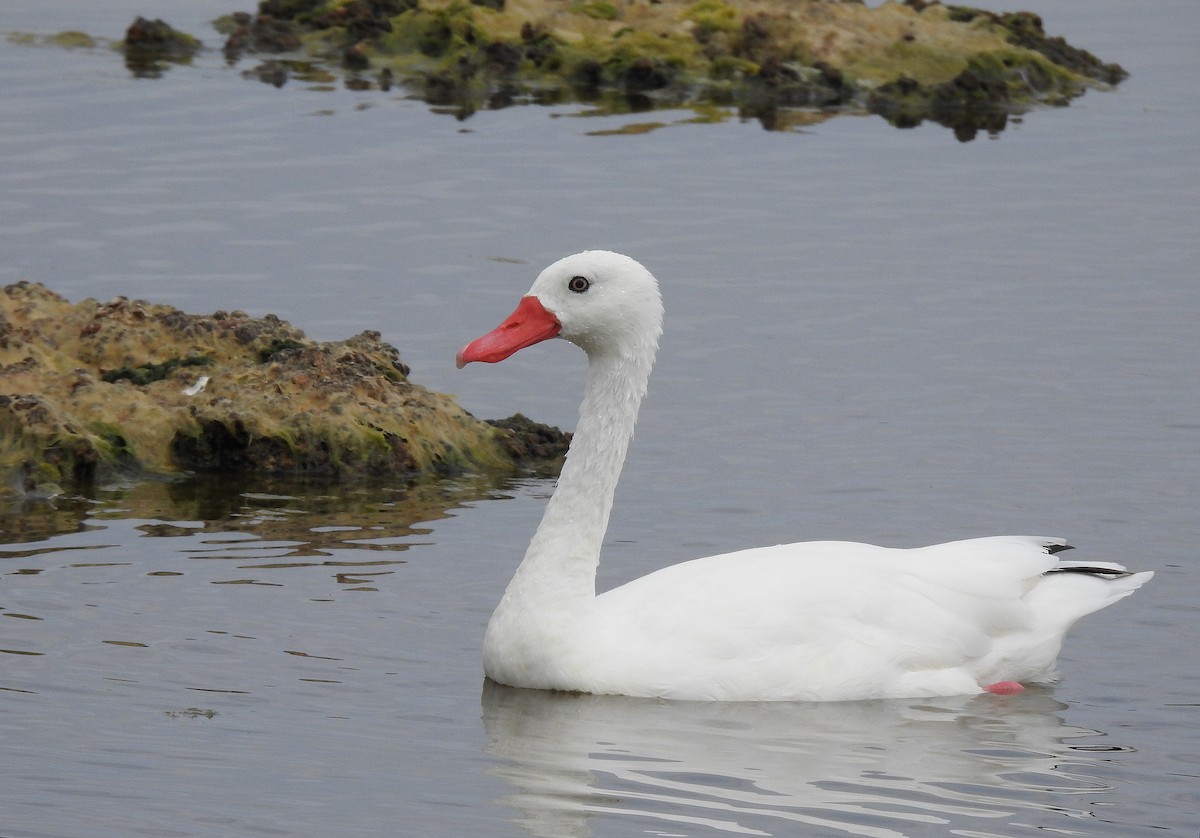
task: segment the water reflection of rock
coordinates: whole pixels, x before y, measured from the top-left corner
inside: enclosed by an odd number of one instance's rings
[[[511,689],[487,682],[481,703],[489,753],[502,760],[492,771],[514,787],[505,802],[519,813],[518,822],[532,835],[577,838],[590,835],[589,819],[599,815],[628,817],[631,825],[656,824],[664,831],[701,824],[708,831],[761,835],[846,834],[890,838],[941,833],[948,823],[979,818],[981,834],[995,834],[998,823],[1029,822],[1032,808],[1068,828],[1073,818],[1087,817],[1105,783],[1088,776],[1089,752],[1070,743],[1095,732],[1068,727],[1058,714],[1066,707],[1046,691],[1036,690],[1017,696],[830,703],[734,703],[674,702]]]
[[[139,529],[151,537],[193,536],[205,532],[226,535],[242,533],[256,541],[279,545],[273,562],[319,564],[335,550],[392,553],[409,548],[405,541],[430,532],[416,525],[446,518],[464,504],[502,497],[509,478],[493,474],[408,481],[305,482],[292,479],[236,479],[207,477],[173,480],[142,480],[95,491],[91,497],[63,496],[53,502],[20,500],[0,506],[0,544],[27,543],[103,525],[105,519],[144,519]],[[375,561],[370,555],[344,564],[361,567]]]

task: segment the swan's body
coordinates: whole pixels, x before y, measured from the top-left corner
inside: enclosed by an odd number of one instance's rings
[[[516,687],[706,700],[832,700],[1000,692],[1021,682],[1051,682],[1064,634],[1077,619],[1131,593],[1152,576],[1109,564],[1085,567],[1060,564],[1052,554],[1067,548],[1061,539],[1017,536],[974,539],[908,550],[845,542],[808,542],[753,549],[699,559],[668,567],[597,596],[596,570],[616,486],[661,334],[662,308],[656,279],[633,259],[605,251],[590,251],[565,258],[545,269],[509,320],[460,351],[458,362],[499,361],[523,347],[559,335],[587,351],[590,371],[577,429],[558,484],[524,558],[489,623],[484,643],[485,673],[495,681]]]

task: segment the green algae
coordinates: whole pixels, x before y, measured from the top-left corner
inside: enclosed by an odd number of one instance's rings
[[[684,16],[702,32],[706,33],[725,32],[735,32],[741,24],[741,19],[736,8],[722,0],[701,0],[688,8]]]
[[[75,49],[79,48],[90,49],[95,48],[98,44],[97,40],[83,31],[69,30],[51,36],[47,39],[47,43],[67,49]]]
[[[273,339],[268,343],[257,351],[257,356],[260,363],[266,363],[274,358],[280,353],[292,351],[306,348],[306,344],[300,341],[290,337],[279,337]]]
[[[212,359],[204,356],[190,356],[179,358],[173,358],[163,362],[149,362],[135,366],[124,366],[114,370],[103,372],[100,377],[103,382],[114,383],[123,379],[140,386],[164,379],[176,369],[182,367],[207,366],[213,363]]]
[[[967,68],[967,59],[957,54],[949,54],[932,46],[915,42],[897,41],[880,50],[852,57],[852,66],[855,77],[861,81],[884,83],[903,77],[917,80],[923,84],[936,84],[949,81]]]
[[[605,0],[592,0],[592,2],[577,5],[573,8],[580,13],[594,19],[601,20],[611,21],[619,19],[621,15],[620,9],[615,5]]]
[[[51,35],[43,35],[27,32],[10,32],[5,37],[9,43],[25,46],[45,46],[56,47],[69,50],[80,49],[93,49],[109,42],[96,38],[84,32],[76,30],[68,30]]]

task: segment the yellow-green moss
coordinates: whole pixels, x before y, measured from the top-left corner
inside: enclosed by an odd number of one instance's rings
[[[98,47],[101,42],[83,31],[69,30],[54,34],[45,36],[27,32],[11,32],[6,35],[6,40],[11,43],[29,46],[50,46],[68,49],[90,49]]]
[[[734,32],[741,26],[741,19],[737,9],[722,0],[701,0],[688,8],[685,14],[685,18],[695,24],[698,28],[707,32]]]
[[[456,2],[444,8],[419,8],[404,12],[394,19],[392,32],[381,35],[372,48],[378,54],[388,56],[398,56],[415,53],[428,58],[440,58],[469,48],[482,41],[484,37],[477,24],[474,10],[469,5]]]
[[[95,48],[97,44],[96,40],[86,33],[80,31],[70,30],[61,32],[48,38],[48,43],[61,47],[69,49],[80,48]]]
[[[584,3],[575,7],[580,13],[594,19],[608,21],[617,20],[621,15],[620,9],[614,4],[605,0],[591,0],[591,2]]]
[[[919,42],[908,42],[901,40],[888,45],[884,48],[850,55],[845,67],[847,73],[857,80],[875,84],[890,81],[902,76],[913,79],[922,84],[938,84],[949,81],[967,68],[967,58],[962,55]]]
[[[1040,93],[1056,89],[1066,95],[1078,95],[1086,88],[1080,78],[1066,69],[1037,54],[1031,56],[1027,52],[1008,49],[974,55],[967,62],[967,68],[982,76],[1006,79],[1014,93],[1019,93],[1025,85]]]

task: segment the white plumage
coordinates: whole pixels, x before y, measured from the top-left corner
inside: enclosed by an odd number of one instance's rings
[[[831,700],[961,694],[1018,689],[1013,682],[1052,682],[1064,634],[1077,619],[1128,595],[1152,576],[1109,564],[1082,566],[1058,562],[1054,554],[1067,547],[1061,539],[1020,536],[980,538],[906,550],[846,542],[806,542],[745,550],[676,564],[596,596],[595,576],[614,492],[661,334],[662,306],[656,279],[635,260],[608,251],[588,251],[560,260],[543,271],[514,313],[501,326],[460,350],[458,362],[497,361],[528,345],[557,335],[577,344],[589,354],[588,382],[575,435],[555,492],[525,556],[488,625],[484,643],[484,669],[492,680],[517,687],[704,700]]]

